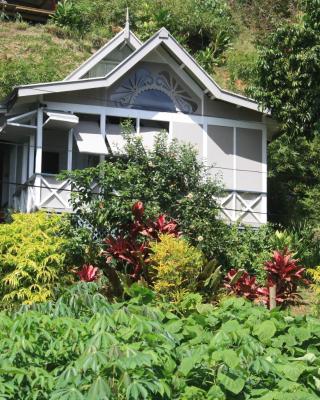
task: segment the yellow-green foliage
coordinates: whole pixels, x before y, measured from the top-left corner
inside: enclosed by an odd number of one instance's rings
[[[56,215],[49,215],[42,212],[30,214],[13,214],[13,223],[0,225],[0,296],[1,308],[14,303],[30,304],[47,300],[53,296],[53,289],[57,282],[61,279],[61,275],[66,275],[64,272],[65,265],[64,264],[65,256],[62,249],[65,240],[58,235],[60,221],[60,217]]]
[[[308,269],[307,273],[311,276],[313,283],[313,285],[312,286],[316,293],[320,296],[320,266],[319,266],[314,269]]]
[[[173,300],[177,300],[181,293],[191,292],[196,290],[197,278],[201,272],[203,266],[204,260],[202,252],[188,243],[184,238],[178,238],[168,235],[161,235],[159,242],[152,243],[151,248],[152,252],[149,261],[153,268],[154,280],[154,289],[159,293],[167,296]]]

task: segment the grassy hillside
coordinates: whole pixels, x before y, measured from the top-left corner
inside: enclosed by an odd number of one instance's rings
[[[275,29],[283,20],[292,18],[297,12],[294,0],[280,0],[276,6],[269,0],[231,0],[227,1],[209,0],[152,0],[147,2],[142,0],[132,0],[130,4],[130,13],[131,27],[142,40],[146,39],[162,26],[166,26],[175,37],[190,51],[197,60],[215,79],[222,87],[244,94],[254,75],[257,56],[257,46],[269,32]],[[126,0],[95,0],[94,2],[86,0],[67,0],[59,4],[54,20],[45,25],[32,26],[22,22],[11,22],[1,18],[0,25],[0,99],[6,96],[14,85],[59,80],[63,78],[99,47],[108,41],[124,24]]]
[[[12,87],[16,85],[58,80],[62,79],[88,57],[92,49],[92,45],[85,42],[74,39],[68,39],[59,37],[59,31],[54,26],[44,25],[31,26],[25,23],[15,22],[2,22],[0,25],[0,35],[1,39],[0,50],[0,99],[4,97],[10,92]]]

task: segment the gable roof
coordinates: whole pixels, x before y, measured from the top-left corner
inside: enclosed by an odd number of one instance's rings
[[[105,46],[97,52],[101,52],[95,60],[96,54],[86,61],[82,66],[63,81],[19,86],[15,88],[13,95],[16,97],[22,97],[83,90],[105,87],[109,87],[119,79],[145,57],[159,46],[164,47],[180,65],[197,83],[205,93],[211,94],[213,98],[220,100],[242,107],[256,111],[262,112],[255,101],[244,96],[240,95],[221,89],[213,79],[209,75],[180,44],[176,40],[165,28],[161,29],[119,64],[104,77],[92,78],[77,80],[73,80],[81,67],[83,72],[90,64],[90,60],[94,59],[93,63],[107,50]]]
[[[134,33],[127,29],[123,29],[115,36],[88,59],[76,69],[67,76],[64,81],[78,80],[82,77],[103,59],[106,57],[114,50],[123,43],[127,43],[134,51],[142,46],[142,42],[136,37]]]

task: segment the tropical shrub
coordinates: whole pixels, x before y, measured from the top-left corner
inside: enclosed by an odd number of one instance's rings
[[[52,17],[54,23],[58,26],[63,28],[67,27],[74,31],[78,33],[83,34],[89,31],[91,24],[89,18],[90,14],[93,10],[92,5],[88,2],[69,0],[61,0],[57,5],[56,11]]]
[[[107,237],[121,237],[133,220],[132,211],[132,205],[137,201],[142,201],[145,206],[145,218],[153,220],[163,214],[176,221],[184,235],[189,239],[191,244],[200,248],[209,260],[221,255],[224,251],[228,227],[218,218],[219,212],[219,206],[216,198],[221,194],[222,190],[220,183],[209,175],[208,169],[199,159],[195,150],[188,145],[180,144],[176,141],[168,142],[166,134],[161,134],[156,138],[153,150],[145,150],[139,137],[126,135],[127,142],[125,154],[116,156],[94,168],[63,173],[62,178],[70,181],[75,191],[72,197],[72,205],[75,212],[70,217],[72,228],[70,234],[69,244],[74,254],[78,252],[78,261],[82,257],[84,262],[91,261],[86,259],[87,250],[83,247],[84,230],[87,232],[86,244],[102,245],[102,241]],[[98,184],[100,189],[99,193],[93,193],[92,184]]]
[[[273,249],[274,241],[274,229],[271,225],[267,224],[255,229],[249,226],[240,226],[234,225],[229,228],[227,239],[224,244],[225,246],[224,256],[222,259],[222,263],[224,271],[227,272],[231,267],[237,269],[244,269],[251,275],[255,275],[259,284],[264,284],[266,277],[266,273],[263,266],[266,259],[268,259]]]
[[[233,399],[288,400],[315,400],[319,398],[320,338],[320,320],[309,317],[292,317],[276,310],[270,312],[262,307],[255,306],[242,299],[229,298],[216,308],[208,304],[194,303],[184,312],[168,302],[153,299],[152,293],[145,288],[141,288],[140,295],[124,303],[110,303],[97,292],[98,286],[94,283],[81,283],[71,289],[55,302],[28,307],[11,314],[2,313],[0,319],[0,366],[1,370],[0,391],[2,397],[16,400],[69,399],[169,400],[188,399],[229,400]]]
[[[268,288],[276,285],[276,301],[278,305],[285,304],[283,305],[294,304],[300,297],[298,290],[298,284],[308,284],[307,280],[304,277],[305,268],[301,267],[298,263],[298,260],[293,259],[291,253],[286,249],[282,251],[275,251],[273,255],[272,260],[265,263],[265,268],[268,274],[267,283]]]
[[[256,281],[256,276],[250,276],[247,271],[241,270],[231,269],[226,276],[225,279],[224,285],[230,294],[242,297],[244,297],[249,300],[254,301],[260,300],[263,293],[262,287],[261,289]]]
[[[298,303],[301,298],[298,292],[298,286],[310,284],[304,277],[305,269],[298,264],[298,260],[293,259],[291,254],[286,248],[282,251],[274,251],[271,261],[265,261],[264,266],[267,273],[267,278],[265,283],[265,287],[259,286],[256,282],[256,277],[249,275],[245,270],[230,270],[225,278],[225,286],[229,293],[245,297],[251,300],[256,300],[269,305],[269,288],[276,286],[276,304],[280,306],[286,306]]]
[[[316,268],[307,270],[308,274],[312,279],[311,287],[312,287],[314,294],[315,298],[312,305],[313,305],[314,311],[318,318],[320,315],[320,265]]]
[[[290,250],[293,250],[296,257],[300,259],[302,263],[310,268],[317,267],[320,263],[320,230],[319,226],[305,221],[294,225],[287,229],[292,240],[292,246],[288,246]]]
[[[320,129],[318,113],[319,105],[319,62],[320,58],[318,46],[320,38],[320,30],[319,26],[320,10],[318,0],[304,0],[299,2],[302,9],[294,23],[290,21],[283,23],[273,32],[267,35],[266,41],[260,50],[256,78],[256,88],[253,94],[263,107],[270,109],[274,118],[278,121],[280,134],[269,146],[269,208],[271,220],[280,222],[285,226],[293,224],[298,220],[306,220],[313,223],[319,224],[319,206],[320,180],[319,167],[320,139],[319,135]]]
[[[105,250],[102,254],[106,257],[106,266],[104,270],[109,279],[115,293],[119,295],[122,289],[118,271],[123,274],[127,274],[129,279],[135,281],[142,278],[151,284],[149,269],[148,257],[150,253],[150,249],[151,241],[157,241],[161,240],[162,234],[168,234],[174,236],[178,236],[177,223],[174,221],[167,221],[165,215],[161,215],[154,221],[150,219],[146,219],[144,215],[144,206],[142,202],[138,201],[132,206],[133,221],[125,230],[125,226],[123,232],[120,236],[114,237],[110,236],[104,240],[105,244]]]
[[[198,278],[204,266],[204,257],[202,252],[188,243],[186,239],[182,237],[175,237],[169,234],[161,234],[158,242],[151,242],[150,247],[151,253],[148,260],[151,270],[152,279],[155,291],[166,296],[172,300],[176,300],[182,293],[195,292],[197,287]]]
[[[64,238],[59,236],[61,218],[56,215],[49,215],[45,213],[40,212],[31,214],[14,214],[12,223],[0,224],[0,285],[1,307],[22,303],[27,304],[45,301],[53,297],[56,286],[67,282],[72,278],[68,275],[65,260],[65,255],[63,248],[66,242]]]

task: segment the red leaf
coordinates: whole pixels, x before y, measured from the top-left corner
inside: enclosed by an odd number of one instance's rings
[[[91,265],[84,264],[81,269],[75,273],[80,277],[80,281],[91,282],[96,280],[98,276],[98,268]]]

